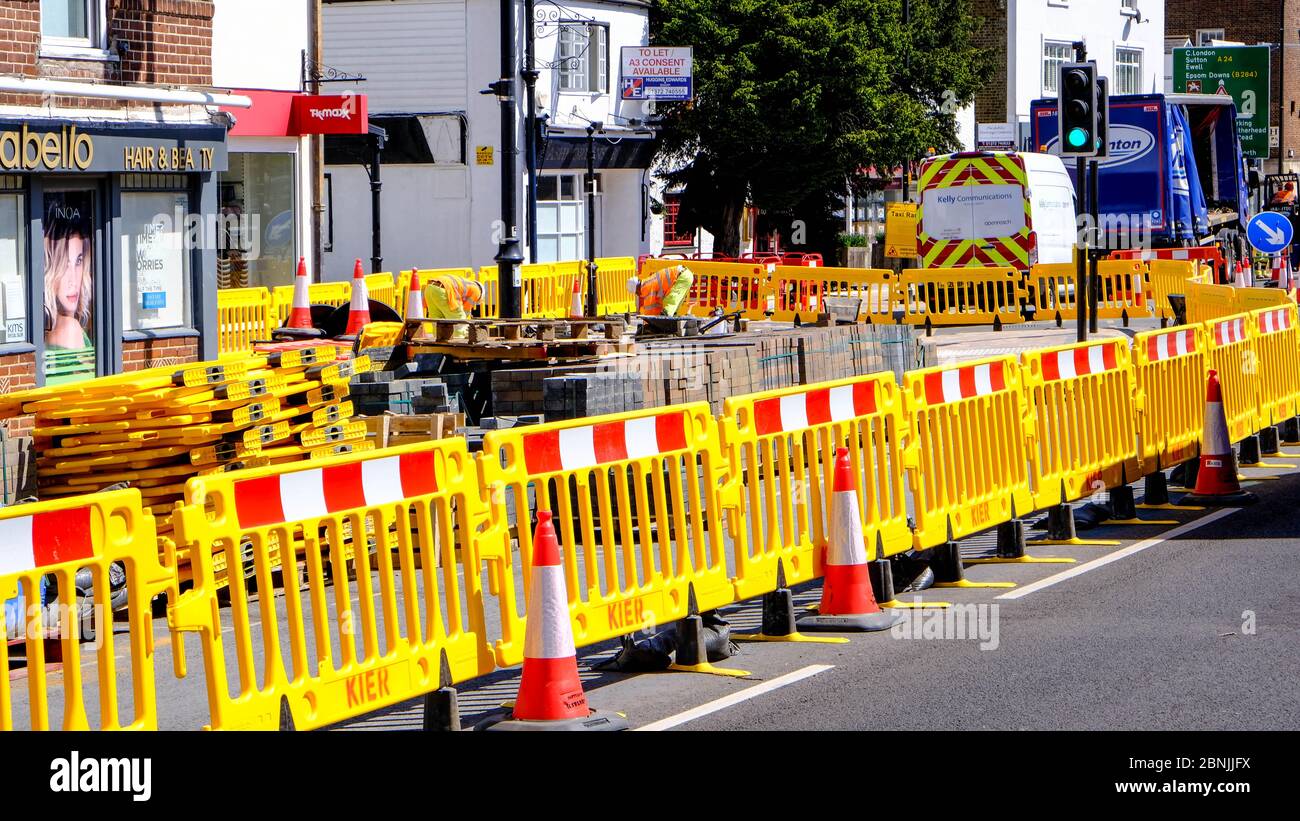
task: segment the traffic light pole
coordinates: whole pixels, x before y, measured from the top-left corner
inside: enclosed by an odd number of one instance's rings
[[[1088,306],[1090,301],[1088,283],[1089,231],[1081,226],[1076,232],[1076,280],[1074,293],[1075,297],[1077,329],[1077,342],[1087,342],[1088,326]],[[1090,212],[1087,194],[1088,188],[1085,182],[1087,178],[1087,160],[1081,157],[1076,160],[1076,170],[1077,190],[1079,194],[1079,214],[1087,216]]]
[[[1088,195],[1089,211],[1091,218],[1091,231],[1093,236],[1089,243],[1089,276],[1090,280],[1089,297],[1089,329],[1092,334],[1098,333],[1098,322],[1097,309],[1101,288],[1101,281],[1097,273],[1098,258],[1101,250],[1101,236],[1099,218],[1099,160],[1093,159],[1088,161],[1089,166]]]

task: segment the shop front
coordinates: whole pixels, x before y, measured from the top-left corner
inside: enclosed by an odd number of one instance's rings
[[[0,343],[0,392],[216,356],[216,277],[218,249],[240,242],[237,220],[221,220],[218,205],[218,175],[227,170],[226,129],[221,125],[0,118],[0,296],[4,336]]]

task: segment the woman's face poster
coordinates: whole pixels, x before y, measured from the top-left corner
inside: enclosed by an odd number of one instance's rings
[[[95,375],[95,359],[92,337],[94,262],[93,235],[93,191],[47,192],[44,227],[44,317],[47,376],[73,378]]]

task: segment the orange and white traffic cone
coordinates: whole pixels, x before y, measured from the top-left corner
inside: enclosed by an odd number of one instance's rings
[[[831,512],[821,602],[816,615],[808,615],[798,620],[798,627],[811,630],[848,631],[860,632],[886,630],[903,619],[902,613],[882,610],[875,600],[871,583],[865,541],[848,448],[838,448],[836,455]]]
[[[421,320],[425,318],[423,295],[417,269],[412,269],[407,296],[404,319],[408,321],[416,319]],[[424,325],[413,336],[418,339],[423,336]]]
[[[1194,492],[1184,497],[1184,503],[1201,505],[1238,506],[1254,503],[1258,498],[1252,493],[1242,490],[1238,478],[1237,460],[1231,444],[1217,371],[1211,370],[1208,375],[1206,403],[1199,465]]]
[[[550,511],[538,511],[534,539],[524,643],[524,660],[518,695],[509,713],[490,718],[480,728],[497,730],[619,730],[628,728],[627,720],[618,713],[594,711],[589,708],[579,677],[562,560]]]
[[[351,300],[347,325],[343,336],[355,336],[360,334],[366,325],[370,323],[370,316],[368,292],[361,260],[357,259],[355,263],[352,283]]]
[[[310,305],[309,284],[305,263],[305,258],[300,257],[295,278],[292,308],[286,327],[300,329],[308,329],[313,328]]]
[[[583,318],[585,314],[584,309],[581,290],[581,276],[575,277],[572,291],[569,318],[578,319]]]
[[[1245,280],[1244,267],[1241,261],[1237,261],[1234,267],[1234,280],[1233,285],[1236,287],[1246,287]]]

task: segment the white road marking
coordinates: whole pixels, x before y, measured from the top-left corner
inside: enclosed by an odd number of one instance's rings
[[[639,731],[660,731],[669,729],[719,711],[826,671],[832,669],[835,665],[814,664],[712,701],[692,709],[647,725],[635,729]]]
[[[1239,511],[1241,508],[1224,508],[1170,530],[1159,536],[1144,540],[1101,557],[1000,595],[995,598],[1002,600],[1019,599],[1038,591],[1083,574],[1160,544],[1209,524]]]

